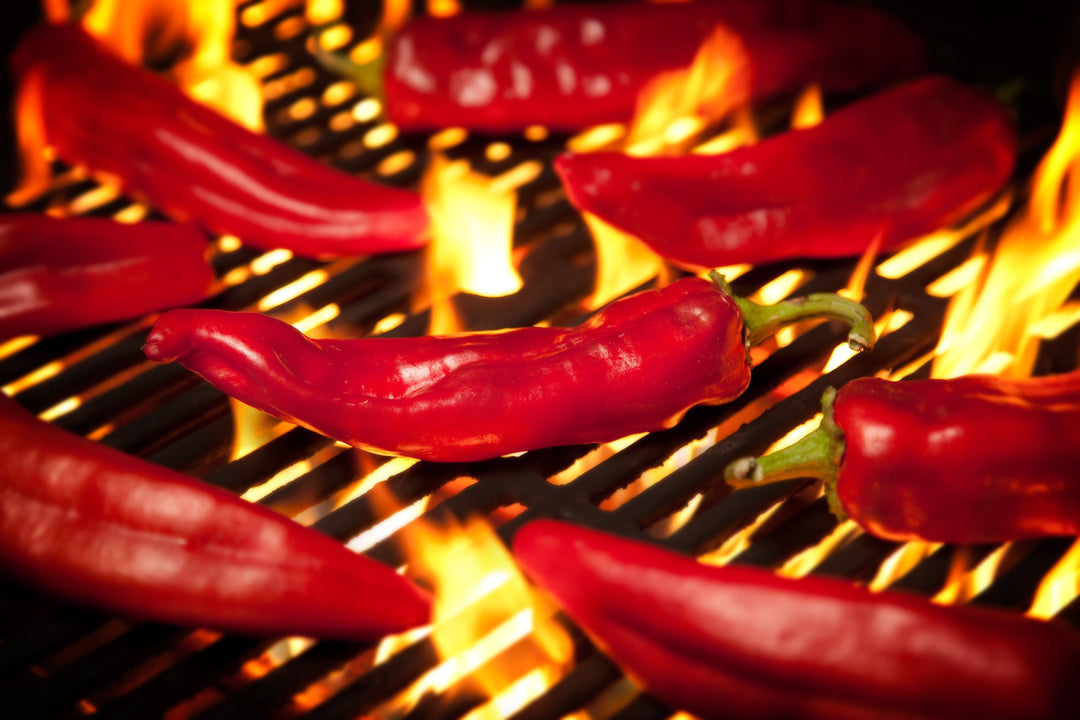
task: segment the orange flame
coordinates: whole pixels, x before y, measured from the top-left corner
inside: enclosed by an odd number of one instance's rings
[[[723,117],[748,100],[750,84],[750,62],[739,37],[723,26],[718,26],[703,42],[689,67],[661,74],[649,82],[639,95],[637,109],[626,140],[626,153],[642,155],[657,154],[693,135],[708,124]]]
[[[429,280],[432,309],[431,334],[446,334],[460,329],[447,300],[458,290],[489,297],[508,295],[518,291],[523,283],[513,264],[512,247],[516,194],[512,188],[470,170],[466,161],[450,161],[436,153],[420,186],[431,220],[431,239],[429,247]]]
[[[1080,216],[1074,171],[1080,158],[1080,74],[1073,77],[1066,117],[1061,132],[1035,174],[1031,203],[1005,230],[992,255],[979,254],[974,267],[980,276],[953,297],[932,370],[934,377],[951,377],[971,372],[988,371],[1022,378],[1030,374],[1041,337],[1032,330],[1042,321],[1058,312],[1080,279]]]
[[[423,692],[444,692],[467,677],[471,688],[481,689],[490,700],[468,716],[471,718],[504,718],[535,698],[564,674],[572,658],[572,640],[553,618],[557,606],[529,586],[505,547],[486,522],[476,518],[460,526],[454,523],[441,530],[421,521],[408,526],[403,532],[410,574],[427,580],[434,589],[434,624],[430,633],[442,661],[408,693],[414,701]]]
[[[799,129],[812,127],[820,123],[824,118],[824,112],[823,101],[820,86],[812,85],[803,92],[796,101],[791,124],[793,128]]]
[[[184,57],[171,69],[174,79],[193,99],[216,109],[249,129],[263,131],[262,92],[258,79],[245,68],[230,60],[235,27],[235,4],[230,0],[203,0],[199,3],[179,0],[95,0],[83,18],[84,27],[132,64],[140,64],[151,57],[169,54],[180,48],[185,49]]]

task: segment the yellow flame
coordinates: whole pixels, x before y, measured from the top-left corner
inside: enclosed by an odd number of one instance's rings
[[[638,239],[615,228],[590,213],[583,213],[584,220],[592,235],[596,247],[597,265],[595,288],[585,305],[590,309],[597,309],[661,273],[664,265],[660,257]]]
[[[965,546],[958,547],[953,555],[948,578],[944,587],[931,599],[938,604],[954,604],[965,603],[988,587],[992,583],[1011,544],[1006,543],[998,547],[971,568],[971,550]]]
[[[690,137],[707,124],[718,120],[746,102],[749,96],[750,65],[745,50],[739,37],[723,26],[718,26],[703,42],[689,67],[660,74],[648,83],[639,94],[637,108],[627,136],[625,149],[628,154],[649,155],[665,152],[669,147]]]
[[[981,253],[972,266],[979,277],[954,294],[931,373],[935,377],[951,377],[977,371],[990,371],[1015,377],[1025,377],[1031,374],[1040,339],[1032,330],[1044,318],[1055,315],[1068,298],[1080,278],[1080,215],[1074,174],[1080,154],[1080,73],[1073,78],[1067,112],[1060,135],[1041,163],[1033,179],[1034,185],[1030,204],[1004,231],[992,254]]]
[[[442,662],[423,681],[424,689],[442,692],[466,677],[494,701],[484,705],[469,717],[501,718],[509,708],[519,708],[551,686],[568,668],[573,655],[572,640],[554,619],[555,605],[533,590],[517,568],[511,555],[486,521],[477,518],[460,525],[451,522],[444,530],[424,522],[412,523],[402,533],[410,574],[425,580],[434,588],[434,623],[431,635]]]
[[[849,520],[838,524],[834,530],[816,544],[791,557],[777,570],[778,574],[789,577],[803,577],[815,568],[829,555],[836,549],[844,545],[855,536],[861,532],[857,524]]]
[[[913,541],[904,544],[891,554],[879,568],[875,576],[868,585],[869,589],[876,591],[883,590],[913,568],[924,559],[928,557],[941,547],[941,543],[936,543]]]
[[[1071,547],[1044,577],[1037,590],[1032,605],[1027,614],[1039,618],[1049,618],[1056,614],[1080,594],[1080,539],[1071,546]]]
[[[433,315],[431,334],[438,334],[457,331],[454,320],[436,322],[436,310],[445,309],[448,299],[458,290],[490,297],[513,294],[521,288],[522,281],[514,266],[512,254],[513,229],[516,206],[516,193],[504,184],[498,185],[492,179],[472,171],[466,161],[451,161],[440,155],[434,155],[421,184],[422,191],[431,221],[431,238],[428,252],[430,289]]]
[[[257,75],[230,59],[236,19],[235,3],[230,0],[95,0],[83,18],[84,27],[132,64],[141,64],[154,56],[166,56],[181,48],[185,53],[171,70],[172,77],[188,95],[250,129],[261,132],[264,128],[262,114],[262,92]]]

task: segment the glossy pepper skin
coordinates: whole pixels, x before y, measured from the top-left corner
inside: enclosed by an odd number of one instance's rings
[[[262,249],[284,248],[303,256],[322,258],[417,249],[424,243],[428,220],[419,196],[410,191],[376,184],[335,171],[267,136],[257,135],[192,100],[167,81],[122,60],[74,23],[37,26],[23,39],[13,56],[12,67],[23,92],[43,98],[39,115],[47,142],[65,162],[84,165],[94,173],[118,180],[126,193],[143,199],[175,220],[195,224],[211,232],[237,235],[243,242]]]
[[[656,4],[640,2],[564,3],[528,12],[464,12],[447,18],[417,17],[389,39],[388,56],[378,78],[360,84],[382,96],[389,119],[404,130],[421,130],[455,126],[490,132],[509,132],[539,124],[555,130],[578,130],[598,124],[631,120],[641,88],[659,73],[689,66],[698,48],[714,28],[721,24],[738,36],[751,66],[746,99],[758,99],[796,92],[815,82],[828,92],[850,92],[916,75],[924,66],[923,42],[897,20],[869,9],[819,0],[700,0],[692,3]]]
[[[641,239],[660,255],[686,267],[717,267],[740,263],[760,264],[790,258],[859,256],[878,240],[883,251],[959,220],[999,190],[1013,173],[1017,136],[1008,111],[993,98],[942,76],[931,76],[888,90],[839,110],[814,127],[789,131],[723,154],[670,157],[635,157],[613,152],[560,155],[555,164],[572,204]]]
[[[725,402],[739,395],[749,383],[750,372],[744,339],[746,313],[727,291],[703,278],[683,278],[659,290],[645,291],[613,303],[576,328],[530,327],[500,332],[412,338],[309,339],[288,324],[264,315],[205,310],[175,310],[161,315],[143,347],[148,358],[160,362],[178,361],[236,399],[279,418],[295,422],[348,444],[381,452],[437,461],[472,461],[549,446],[605,442],[636,433],[671,427],[693,404]],[[850,303],[860,312],[852,343],[868,347],[873,341],[872,327],[863,307]],[[793,308],[800,314],[813,309],[813,302]]]
[[[351,639],[371,639],[428,622],[429,597],[391,569],[353,552],[333,539],[210,485],[105,447],[39,420],[5,395],[0,397],[0,567],[32,586],[75,602],[126,616],[252,635],[297,635]]]
[[[207,238],[194,227],[162,222],[126,224],[98,218],[57,218],[27,213],[0,215],[0,340],[22,335],[48,335],[107,322],[129,318],[172,307],[191,305],[205,297],[213,279],[213,270],[205,258]]]
[[[954,543],[987,543],[1046,536],[1080,534],[1080,371],[1067,374],[1025,379],[1010,379],[986,375],[898,382],[866,377],[849,383],[825,399],[825,418],[819,431],[786,453],[735,462],[726,473],[733,484],[748,485],[794,477],[824,476],[835,509],[879,537],[900,540],[918,539]]]
[[[657,698],[699,717],[732,720],[786,718],[808,720],[925,720],[1038,718],[1044,720],[1075,717],[1075,678],[1080,665],[1080,635],[1069,626],[1057,626],[1008,612],[970,606],[944,606],[898,593],[874,593],[835,578],[783,578],[757,567],[709,566],[668,550],[556,521],[537,520],[522,527],[512,545],[517,561],[624,670]]]

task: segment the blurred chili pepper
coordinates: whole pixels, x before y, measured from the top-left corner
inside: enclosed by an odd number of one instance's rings
[[[619,153],[563,154],[555,163],[572,204],[641,239],[658,254],[684,266],[709,268],[742,263],[758,264],[789,258],[858,256],[879,240],[882,251],[955,222],[997,192],[1011,176],[1016,156],[1016,134],[1007,110],[992,98],[945,77],[934,76],[908,83],[837,111],[817,126],[783,133],[755,145],[720,154],[673,157],[633,157]]]
[[[38,26],[25,37],[13,55],[12,66],[25,95],[41,97],[41,108],[33,112],[43,125],[46,140],[63,161],[80,164],[105,177],[118,179],[125,192],[139,197],[176,220],[195,223],[211,232],[235,234],[244,242],[262,249],[284,248],[302,256],[323,257],[410,250],[424,244],[428,218],[417,193],[379,185],[331,169],[269,137],[257,135],[192,100],[167,81],[122,60],[75,24]],[[20,120],[33,123],[33,115]]]
[[[606,442],[632,434],[673,426],[692,405],[721,403],[740,395],[751,375],[745,348],[771,335],[781,324],[814,317],[834,317],[852,324],[849,342],[860,349],[873,345],[874,333],[870,316],[861,305],[831,294],[816,294],[767,307],[732,296],[723,279],[683,278],[659,290],[641,292],[612,304],[577,328],[529,327],[501,332],[413,338],[309,339],[288,324],[263,315],[179,309],[160,316],[144,347],[147,356],[158,362],[178,361],[229,395],[256,408],[350,444],[382,452],[438,461],[472,461],[541,447]]]
[[[127,616],[246,634],[370,639],[426,623],[429,615],[428,596],[389,568],[353,552],[335,540],[217,488],[76,436],[34,417],[9,398],[0,394],[0,566],[36,588],[75,602]]]
[[[795,478],[823,477],[831,507],[840,517],[849,517],[875,535],[896,540],[918,539],[954,543],[988,543],[1043,536],[1080,535],[1080,377],[1080,372],[1027,379],[1011,379],[985,375],[897,382],[874,378],[859,379],[823,394],[823,421],[818,429],[795,444],[763,458],[744,458],[730,465],[725,475],[730,485],[747,486]]]
[[[205,257],[207,238],[194,227],[163,222],[121,223],[99,218],[56,218],[40,215],[19,213],[0,215],[0,340],[26,334],[47,335],[133,317],[171,307],[189,305],[205,298],[214,274]]]
[[[662,548],[555,521],[539,519],[522,527],[513,542],[514,555],[522,566],[627,673],[660,700],[700,717],[733,720],[777,718],[836,720],[951,720],[962,717],[989,720],[1072,718],[1076,715],[1075,676],[1080,666],[1080,634],[1068,626],[1034,620],[1015,613],[971,606],[945,606],[900,593],[872,593],[843,580],[820,578],[790,579],[755,567],[709,566]]]
[[[639,2],[566,3],[527,12],[463,12],[450,17],[415,18],[397,33],[384,38],[385,54],[363,66],[323,48],[316,35],[317,55],[328,67],[353,79],[365,93],[383,99],[389,120],[405,131],[461,126],[478,131],[507,132],[538,124],[556,130],[579,130],[592,125],[631,120],[641,88],[659,73],[688,67],[702,42],[721,24],[737,36],[748,66],[734,72],[748,75],[748,99],[760,99],[795,92],[815,82],[827,92],[850,92],[917,75],[925,65],[923,43],[898,20],[868,8],[816,0],[702,0],[697,2],[656,4]]]

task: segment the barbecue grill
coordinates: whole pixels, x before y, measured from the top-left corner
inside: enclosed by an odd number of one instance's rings
[[[341,447],[303,428],[282,427],[237,458],[234,408],[224,395],[177,365],[153,366],[140,352],[151,318],[0,347],[0,384],[28,409],[73,432],[243,494],[293,467],[294,477],[258,500],[346,543],[377,527],[381,533],[361,543],[370,556],[394,567],[407,562],[399,538],[411,523],[489,518],[504,542],[533,517],[557,517],[697,555],[720,551],[726,561],[777,569],[801,555],[812,573],[880,583],[885,589],[933,596],[993,555],[995,570],[966,601],[1024,611],[1043,577],[1074,545],[1070,537],[978,547],[939,546],[906,568],[887,570],[901,555],[901,545],[854,531],[836,538],[837,525],[816,485],[803,480],[731,492],[722,481],[724,465],[740,456],[760,453],[815,415],[824,388],[917,362],[926,375],[926,359],[939,337],[947,301],[926,288],[964,263],[977,239],[972,236],[896,277],[870,272],[863,301],[875,317],[900,309],[909,315],[872,350],[820,373],[844,331],[825,323],[803,331],[756,366],[746,394],[720,407],[695,407],[677,426],[614,448],[559,447],[471,464],[387,464],[387,459]],[[6,717],[210,718],[247,717],[328,719],[380,715],[443,719],[464,716],[487,701],[467,677],[404,706],[394,698],[440,662],[431,637],[418,637],[384,657],[375,644],[246,638],[109,617],[43,597],[8,579],[0,579],[0,673]],[[472,134],[396,135],[350,113],[361,97],[325,91],[340,80],[311,59],[301,7],[259,19],[259,2],[241,2],[236,56],[246,65],[273,56],[265,81],[267,132],[340,169],[398,186],[415,186],[434,147],[492,177],[536,161],[541,169],[520,186],[514,241],[524,288],[499,299],[460,294],[453,299],[465,327],[474,330],[581,321],[597,267],[588,230],[563,196],[551,164],[569,138],[549,133],[497,138]],[[929,38],[939,69],[1008,95],[1019,111],[1023,152],[1017,177],[1026,178],[1052,139],[1060,121],[1061,79],[1070,67],[1062,43],[1070,21],[1037,7],[990,19],[977,2],[934,9],[932,14],[899,2],[886,5]],[[412,303],[424,280],[423,257],[417,253],[327,262],[290,258],[280,261],[252,249],[220,243],[212,260],[221,284],[204,307],[249,310],[270,293],[322,269],[321,281],[268,311],[289,318],[336,306],[328,327],[339,335],[417,335],[427,331],[429,311]],[[664,718],[675,712],[638,690],[564,618],[574,643],[574,663],[561,680],[509,715],[516,720],[560,717],[581,712],[604,718]],[[837,291],[849,282],[855,261],[785,262],[754,268],[733,280],[735,292],[749,295],[798,270],[797,294]],[[30,207],[39,211],[63,202],[84,213],[108,217],[127,208],[129,199],[104,195],[92,181],[68,178]],[[1079,332],[1074,328],[1045,343],[1037,364],[1041,373],[1075,368]],[[342,495],[372,471],[386,475],[379,488],[339,504]],[[777,131],[790,110],[787,101],[759,109],[759,121]],[[386,496],[403,509],[428,499],[419,520],[395,514]],[[1056,617],[1080,625],[1080,600],[1072,598]],[[509,663],[521,639],[486,661]],[[812,558],[806,551],[832,539],[836,545]],[[401,527],[380,524],[393,515]]]

